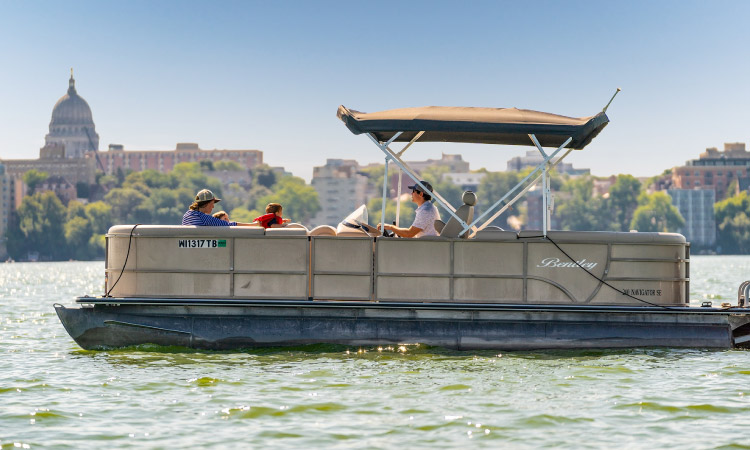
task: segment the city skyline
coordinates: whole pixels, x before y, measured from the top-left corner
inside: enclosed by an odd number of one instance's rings
[[[249,2],[226,2],[218,6],[201,2],[133,2],[117,4],[0,1],[0,43],[4,70],[0,72],[0,83],[7,88],[0,114],[0,159],[36,158],[44,140],[54,102],[65,93],[70,67],[74,68],[78,91],[91,107],[104,152],[109,144],[122,144],[127,149],[173,149],[175,142],[196,142],[204,148],[252,148],[261,150],[268,165],[282,166],[309,181],[313,170],[328,158],[355,159],[361,163],[382,162],[382,155],[366,138],[352,135],[334,115],[339,104],[367,112],[413,106],[440,105],[526,108],[573,116],[590,116],[600,111],[618,86],[623,89],[608,111],[612,123],[584,151],[572,153],[566,162],[591,169],[595,176],[623,173],[646,177],[694,159],[708,147],[722,147],[725,142],[748,142],[748,62],[742,55],[750,34],[742,22],[750,10],[750,4],[731,1],[717,3],[685,2],[571,3],[540,2],[532,4],[477,2],[459,6],[448,2],[425,2],[340,5],[329,3],[295,3],[280,5]],[[504,170],[507,160],[525,154],[527,147],[421,144],[407,151],[408,160],[438,158],[441,152],[462,153],[473,169]]]

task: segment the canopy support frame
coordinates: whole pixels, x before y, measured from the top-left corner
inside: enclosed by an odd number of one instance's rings
[[[573,140],[570,136],[564,143],[551,153],[547,154],[542,148],[534,134],[528,134],[529,137],[543,156],[543,161],[538,165],[524,178],[470,224],[465,224],[461,232],[463,234],[473,227],[478,223],[488,214],[514,193],[530,179],[541,170],[542,172],[541,176],[543,181],[543,236],[547,237],[549,213],[548,201],[551,194],[549,188],[548,171],[569,154],[572,149],[568,149],[564,156],[560,158],[553,164],[549,162]],[[526,192],[539,181],[538,177],[518,194],[512,200],[480,227],[476,231],[483,229],[493,220],[514,203]]]
[[[401,154],[423,134],[423,132],[418,133],[398,155],[388,146],[404,132],[400,131],[394,134],[388,141],[384,142],[379,141],[371,132],[366,134],[386,156],[385,161],[382,210],[381,217],[381,223],[385,222],[385,212],[387,197],[387,182],[388,164],[390,160],[402,170],[425,192],[429,193],[446,211],[450,215],[464,225],[467,225],[456,213],[456,209],[439,194],[428,189],[421,183],[417,174],[412,170],[408,164],[403,161],[399,155]]]
[[[478,231],[482,231],[504,212],[514,204],[533,187],[539,182],[542,177],[541,173],[509,202],[496,212],[472,233],[470,237],[474,237]],[[553,168],[569,154],[574,149],[568,149],[565,154],[550,164],[550,168]]]
[[[551,221],[551,195],[549,171],[565,158],[573,149],[569,149],[557,160],[553,159],[572,141],[573,137],[568,137],[563,144],[549,154],[543,148],[534,134],[528,134],[529,138],[543,157],[543,161],[535,167],[532,171],[482,214],[469,224],[458,216],[455,208],[437,193],[427,189],[420,181],[419,177],[401,157],[406,150],[421,137],[424,132],[419,132],[398,154],[389,147],[403,132],[398,130],[387,142],[379,141],[372,132],[366,134],[385,155],[382,210],[381,215],[381,223],[385,223],[385,214],[388,192],[388,170],[389,162],[394,162],[399,168],[399,177],[403,170],[414,182],[427,192],[454,218],[462,225],[461,235],[473,229],[473,235],[482,230],[518,200],[542,179],[543,215],[542,221],[543,235],[546,239]],[[530,183],[523,188],[513,199],[494,214],[481,226],[477,227],[478,223],[492,211],[518,190],[540,171],[542,172]],[[398,195],[397,214],[399,213],[401,179],[399,178],[399,189]]]

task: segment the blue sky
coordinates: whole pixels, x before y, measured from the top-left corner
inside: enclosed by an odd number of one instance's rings
[[[623,89],[608,111],[612,123],[587,148],[568,157],[576,167],[590,167],[595,175],[626,173],[647,177],[697,157],[705,148],[738,141],[750,143],[750,26],[750,1],[565,1],[376,2],[132,1],[0,1],[0,158],[36,158],[48,128],[52,106],[66,92],[70,66],[74,68],[78,91],[91,105],[102,151],[112,142],[130,149],[173,149],[176,142],[198,142],[202,148],[261,149],[268,164],[280,165],[307,179],[326,158],[353,158],[363,163],[383,160],[380,152],[366,137],[352,135],[334,115],[339,104],[365,112],[405,107],[434,105],[457,106],[517,107],[579,117],[599,112],[618,86]],[[525,153],[525,147],[421,144],[407,151],[407,160],[439,158],[441,152],[462,153],[473,169],[504,170],[508,158]]]

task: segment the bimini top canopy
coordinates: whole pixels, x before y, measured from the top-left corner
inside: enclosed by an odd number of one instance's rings
[[[575,118],[529,110],[521,110],[514,108],[444,107],[424,107],[397,109],[371,113],[364,113],[339,106],[337,115],[354,134],[370,133],[379,141],[386,142],[399,131],[403,133],[394,141],[399,142],[410,142],[418,132],[426,132],[419,138],[419,142],[439,142],[478,143],[529,146],[529,134],[534,134],[543,147],[560,147],[569,137],[573,140],[565,147],[575,149],[583,149],[610,121],[603,111],[592,117]]]

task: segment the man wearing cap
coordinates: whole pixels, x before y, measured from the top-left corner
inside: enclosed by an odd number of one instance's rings
[[[229,222],[210,216],[215,204],[222,200],[215,197],[211,190],[203,189],[197,193],[195,200],[190,206],[188,211],[184,215],[182,221],[182,225],[202,226],[253,226],[249,223]]]
[[[423,180],[419,182],[430,192],[426,192],[418,183],[407,187],[412,190],[412,201],[418,205],[415,214],[415,220],[409,228],[396,227],[395,225],[384,224],[379,224],[377,229],[391,231],[398,236],[408,238],[427,236],[437,236],[438,234],[434,226],[434,221],[440,219],[439,212],[432,202],[430,193],[433,189],[430,183]]]

